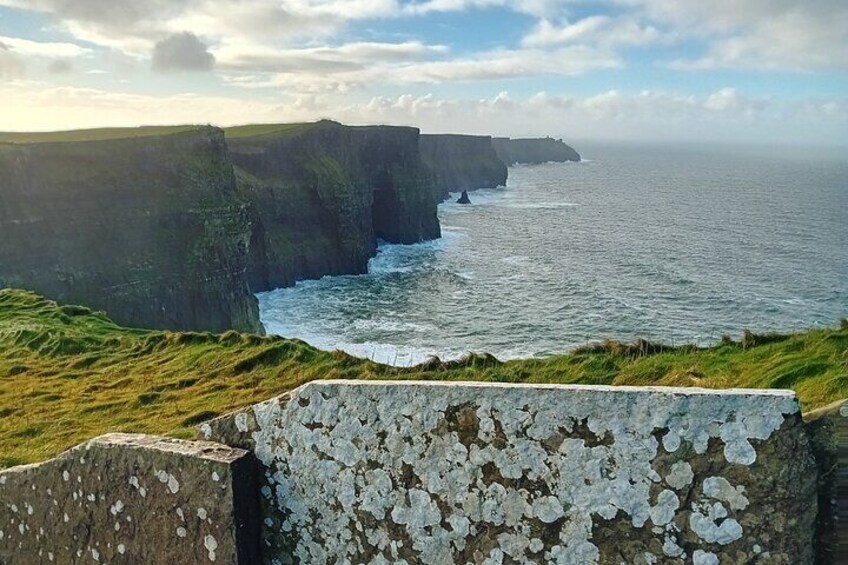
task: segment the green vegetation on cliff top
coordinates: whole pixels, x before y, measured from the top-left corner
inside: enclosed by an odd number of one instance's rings
[[[251,124],[224,128],[226,137],[230,139],[235,139],[251,137],[256,137],[279,134],[290,134],[304,131],[316,125],[316,123],[288,123],[286,124]]]
[[[39,143],[71,142],[112,140],[160,136],[164,136],[207,129],[212,126],[192,125],[177,125],[173,126],[150,126],[119,128],[106,128],[44,132],[0,132],[0,143],[28,144]]]
[[[194,437],[193,426],[206,419],[272,397],[313,379],[429,379],[502,381],[506,382],[697,386],[710,388],[743,387],[793,388],[797,392],[806,411],[848,396],[848,322],[839,329],[819,329],[786,336],[758,336],[746,333],[741,343],[728,340],[712,348],[670,347],[644,342],[629,345],[610,341],[551,358],[505,362],[483,355],[471,355],[462,361],[443,363],[436,360],[418,367],[404,369],[380,365],[339,352],[322,352],[300,341],[227,332],[221,335],[140,330],[120,327],[101,314],[76,306],[62,306],[27,291],[0,289],[0,467],[38,461],[54,455],[82,441],[110,431],[126,431]]]

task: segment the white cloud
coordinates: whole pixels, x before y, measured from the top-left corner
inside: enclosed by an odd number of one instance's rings
[[[235,74],[224,77],[230,84],[250,89],[267,88],[284,88],[289,92],[314,93],[349,92],[377,84],[407,85],[489,81],[544,75],[578,75],[592,70],[617,68],[623,64],[619,58],[608,52],[580,46],[574,46],[551,50],[527,49],[489,51],[466,57],[400,62],[378,62],[353,58],[339,60],[314,58],[309,51],[294,51],[282,59],[276,59],[277,64],[286,63],[289,67],[285,72],[273,73]]]
[[[789,139],[798,142],[843,142],[843,131],[848,124],[848,100],[811,99],[789,104],[746,95],[730,87],[702,96],[660,91],[626,92],[612,89],[587,96],[556,95],[542,92],[518,99],[505,92],[481,99],[453,99],[427,95],[404,94],[396,97],[374,97],[356,102],[325,95],[302,95],[281,100],[187,94],[160,97],[82,88],[11,83],[0,84],[0,96],[10,111],[0,113],[0,129],[47,129],[148,124],[209,123],[224,125],[252,122],[281,122],[331,118],[352,124],[385,123],[420,126],[424,131],[512,135],[564,135],[575,138],[684,139],[754,141]]]
[[[76,57],[89,53],[90,49],[82,47],[72,43],[64,42],[40,42],[20,38],[4,36],[0,36],[0,43],[4,44],[9,50],[23,56],[56,57],[56,58],[67,57]]]
[[[243,70],[247,72],[287,72],[300,71],[328,73],[361,70],[376,62],[390,63],[422,59],[427,56],[447,53],[447,47],[439,45],[427,45],[420,42],[411,41],[400,43],[356,42],[333,46],[277,49],[259,46],[227,45],[214,50],[215,55],[223,68],[233,71]]]
[[[14,80],[23,77],[25,73],[25,64],[17,54],[11,51],[5,43],[0,42],[0,79],[5,80]]]
[[[590,16],[572,23],[566,23],[558,25],[546,19],[542,19],[537,25],[523,40],[524,45],[538,47],[567,44],[588,44],[610,46],[639,46],[662,42],[669,42],[675,39],[673,34],[665,34],[652,25],[642,25],[632,18],[614,18],[607,16]]]
[[[672,62],[672,67],[679,69],[743,68],[797,70],[830,69],[848,69],[848,2],[840,0],[717,0],[706,2],[691,0],[617,0],[622,5],[661,25],[672,26],[690,38],[706,41],[707,49],[704,55],[690,59],[679,59]]]

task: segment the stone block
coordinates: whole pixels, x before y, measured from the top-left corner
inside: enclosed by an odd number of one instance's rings
[[[246,451],[208,442],[191,442],[144,435],[108,434],[89,441],[43,463],[12,468],[0,472],[0,563],[7,565],[46,563],[93,563],[132,564],[257,563],[258,537],[254,458]]]
[[[511,563],[608,564],[812,563],[816,497],[816,470],[795,395],[790,391],[414,382],[320,381],[200,426],[203,437],[254,451],[259,463],[263,562],[275,564],[366,563],[487,564]]]

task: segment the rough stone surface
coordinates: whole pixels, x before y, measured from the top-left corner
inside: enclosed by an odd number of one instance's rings
[[[559,563],[563,564],[678,563],[811,563],[816,502],[814,465],[794,394],[787,391],[710,391],[698,389],[323,381],[307,384],[291,393],[200,426],[202,436],[253,450],[259,461],[265,563]]]
[[[255,462],[248,452],[208,442],[189,442],[141,435],[109,434],[90,441],[44,463],[13,468],[0,472],[0,563],[7,565],[46,563],[124,563],[133,564],[256,563],[257,559],[258,536],[255,483]]]
[[[818,504],[819,512],[816,525],[816,562],[820,565],[836,564],[845,556],[848,542],[848,472],[848,400],[841,400],[805,415],[805,425],[818,467]]]

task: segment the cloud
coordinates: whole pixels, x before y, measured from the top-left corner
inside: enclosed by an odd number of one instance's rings
[[[523,40],[524,45],[534,47],[542,47],[546,46],[578,43],[610,46],[640,46],[663,42],[668,42],[674,39],[673,34],[664,34],[655,27],[650,25],[644,26],[632,19],[626,18],[614,18],[607,16],[590,16],[572,23],[566,23],[558,25],[546,19],[542,19],[530,33]]]
[[[23,77],[25,73],[25,65],[21,59],[15,53],[10,50],[9,46],[0,41],[0,79],[5,80],[14,80]]]
[[[436,12],[455,12],[496,7],[508,8],[516,12],[542,17],[552,16],[561,13],[564,7],[572,2],[562,0],[423,0],[425,1],[414,2],[403,7],[403,13],[418,15]]]
[[[537,22],[524,39],[524,48],[555,49],[566,46],[590,47],[612,51],[611,56],[626,60],[625,47],[688,42],[687,56],[660,62],[674,69],[687,70],[722,68],[811,70],[848,68],[848,3],[843,0],[719,0],[708,2],[693,0],[606,0],[602,3],[568,0],[134,0],[128,3],[111,0],[0,0],[0,5],[40,11],[52,17],[56,27],[78,39],[115,49],[140,60],[148,57],[157,41],[188,29],[200,31],[216,45],[215,56],[230,61],[230,71],[241,59],[247,72],[288,70],[292,54],[281,54],[282,64],[275,63],[267,52],[314,47],[322,42],[338,44],[352,23],[403,18],[417,18],[432,14],[497,8],[535,17]],[[386,50],[376,57],[391,55]],[[351,68],[363,62],[351,62]]]
[[[180,71],[209,71],[215,66],[215,58],[208,50],[208,46],[201,41],[197,36],[189,32],[181,32],[173,35],[155,44],[152,55],[152,64],[154,69],[161,72]]]
[[[57,59],[50,62],[48,66],[48,71],[52,74],[64,74],[69,72],[73,70],[73,65],[71,61],[67,59]]]
[[[730,87],[700,96],[671,91],[629,91],[610,90],[584,96],[539,92],[526,97],[514,97],[505,91],[479,99],[446,98],[428,94],[403,94],[393,97],[376,96],[357,102],[326,95],[298,95],[279,100],[246,100],[238,97],[193,95],[151,96],[75,87],[53,87],[0,82],[0,95],[9,111],[0,114],[0,129],[22,130],[180,123],[213,123],[224,125],[253,122],[290,122],[330,118],[353,124],[384,123],[419,126],[425,131],[509,135],[552,135],[570,138],[693,140],[766,141],[784,139],[799,143],[844,143],[844,131],[848,124],[848,99],[811,99],[788,103],[753,97]]]
[[[5,45],[7,49],[24,56],[55,57],[76,57],[90,53],[90,49],[72,43],[64,42],[40,42],[20,38],[4,36],[0,36],[0,41]]]
[[[721,68],[780,69],[785,70],[848,69],[848,4],[842,0],[807,0],[801,3],[794,0],[716,0],[709,2],[666,0],[618,0],[619,3],[662,25],[674,27],[690,39],[698,39],[706,43],[705,53],[700,56],[672,61],[670,66],[677,69],[690,70]]]
[[[415,41],[399,43],[354,42],[335,46],[312,47],[296,49],[276,49],[259,47],[227,46],[215,50],[215,55],[222,69],[252,72],[281,72],[310,71],[326,73],[360,70],[375,63],[394,63],[421,59],[429,55],[445,54],[448,48],[440,45],[428,45]]]
[[[310,58],[290,59],[289,63],[303,63],[298,68],[274,74],[237,74],[223,77],[232,85],[247,88],[285,88],[288,92],[311,93],[349,92],[376,84],[408,85],[415,84],[439,84],[459,82],[469,83],[513,79],[543,74],[568,76],[577,75],[596,69],[618,68],[623,62],[617,57],[607,52],[578,46],[550,50],[524,49],[508,50],[502,49],[478,53],[470,56],[435,60],[390,61],[346,59],[349,65],[355,63],[354,68],[345,68],[341,61],[336,61],[332,69],[329,61],[318,62]]]

